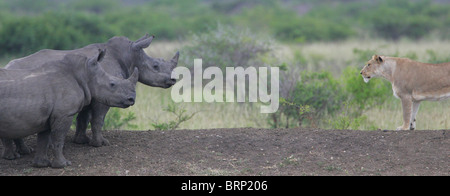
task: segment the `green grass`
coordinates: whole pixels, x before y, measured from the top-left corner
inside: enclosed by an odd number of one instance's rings
[[[204,102],[200,103],[186,103],[182,102],[180,103],[176,103],[178,108],[184,108],[188,114],[198,112],[188,121],[180,124],[180,129],[197,129],[220,128],[251,127],[268,127],[265,119],[267,115],[259,113],[259,108],[256,104],[244,103],[208,103]],[[175,119],[174,115],[163,110],[168,104],[172,102],[170,93],[170,89],[165,89],[150,87],[140,84],[137,87],[137,93],[136,104],[125,110],[135,113],[136,119],[131,122],[138,127],[133,128],[131,129],[142,130],[154,129],[152,125],[153,123],[157,123],[167,122]]]
[[[416,119],[416,130],[429,130],[446,129],[450,128],[450,116],[447,111],[450,107],[450,100],[444,100],[446,101],[434,102],[422,102],[418,113]],[[377,128],[382,129],[394,130],[403,123],[402,116],[402,112],[400,100],[396,99],[392,99],[379,107],[374,108],[364,112],[367,117],[367,120],[373,123]],[[361,127],[363,129],[371,129],[370,125],[366,124]]]

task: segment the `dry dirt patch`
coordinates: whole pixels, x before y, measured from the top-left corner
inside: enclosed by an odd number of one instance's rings
[[[237,129],[187,130],[155,131],[105,131],[104,135],[113,145],[96,148],[72,143],[73,130],[66,139],[65,154],[66,158],[72,161],[72,165],[63,169],[41,168],[32,168],[31,164],[34,154],[24,156],[16,160],[0,160],[0,175],[450,175],[450,143],[448,130],[418,131],[373,131],[294,129],[264,129],[245,128]],[[25,142],[33,147],[35,146],[35,137],[29,137]]]

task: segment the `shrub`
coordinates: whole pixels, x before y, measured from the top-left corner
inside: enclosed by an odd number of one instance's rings
[[[391,86],[389,82],[384,79],[380,78],[372,79],[369,83],[365,83],[362,78],[360,74],[360,68],[353,66],[349,66],[344,69],[342,76],[342,82],[344,86],[346,92],[349,96],[350,102],[351,105],[355,105],[357,107],[353,114],[357,116],[361,115],[362,111],[370,108],[376,105],[380,105],[390,98],[392,93]],[[376,50],[366,49],[368,50],[363,50],[355,48],[353,52],[355,56],[355,61],[362,65],[361,61],[362,62],[366,62],[370,57],[376,53]],[[414,57],[414,54],[410,54],[410,56]],[[396,54],[392,55],[396,57]]]
[[[164,111],[168,112],[174,115],[175,119],[168,122],[164,122],[160,123],[158,122],[152,123],[152,126],[157,130],[173,130],[178,128],[180,124],[189,120],[192,119],[197,112],[192,113],[190,114],[186,114],[187,110],[179,106],[173,102],[168,104],[166,108],[164,108]]]
[[[201,58],[203,61],[203,68],[213,66],[217,66],[223,70],[227,67],[241,66],[244,67],[255,66],[257,67],[263,64],[261,56],[268,55],[271,50],[272,52],[272,41],[270,38],[258,36],[246,29],[239,29],[235,27],[219,24],[216,29],[213,29],[206,33],[193,35],[190,45],[186,46],[182,49],[184,55],[183,55],[182,59],[187,67],[193,68],[193,58]]]
[[[351,36],[353,32],[349,26],[345,24],[341,23],[339,24],[329,20],[311,17],[304,17],[296,20],[291,23],[281,23],[276,29],[276,36],[281,38],[283,40],[294,40],[300,42],[306,41],[310,42],[313,41],[331,41],[342,40],[347,38]]]
[[[351,105],[349,101],[343,102],[343,106],[341,114],[332,119],[330,119],[328,123],[331,125],[331,128],[340,130],[347,129],[357,130],[361,126],[362,122],[367,120],[367,117],[363,115],[355,117],[350,113],[352,113],[352,109],[350,105]]]
[[[355,67],[349,66],[344,70],[343,75],[343,81],[345,90],[350,97],[351,103],[357,106],[357,110],[359,115],[364,111],[376,105],[380,105],[386,101],[387,99],[391,97],[392,90],[391,86],[389,82],[383,79],[379,78],[372,79],[369,83],[365,83],[360,75],[360,70]]]
[[[5,21],[3,23],[0,30],[0,46],[0,54],[26,54],[46,48],[53,49],[72,49],[96,42],[100,42],[109,39],[114,33],[97,18],[82,14],[72,14],[72,15],[56,13],[48,13],[38,16],[27,16],[16,18],[9,18]]]
[[[134,113],[132,112],[125,113],[123,109],[117,108],[111,108],[105,117],[103,129],[106,130],[114,129],[118,129],[126,127],[131,128],[135,128],[138,126],[130,122],[137,118],[136,117]]]
[[[259,70],[258,67],[266,67],[279,66],[281,70],[285,68],[283,66],[275,56],[273,52],[273,42],[270,37],[256,34],[247,29],[242,29],[232,26],[219,24],[216,28],[211,30],[206,33],[194,35],[190,44],[182,48],[183,55],[181,60],[185,66],[193,70],[194,66],[193,63],[195,58],[202,58],[202,68],[205,69],[209,67],[217,67],[225,73],[227,67],[239,67],[245,69],[249,67],[255,68],[257,75]],[[247,74],[244,80],[240,80],[234,77],[234,82],[223,76],[224,84],[227,85],[234,85],[234,96],[239,100],[246,100],[250,91],[249,90],[249,85],[247,85],[249,78]],[[242,83],[245,88],[235,88],[241,84],[237,83]],[[192,75],[195,71],[191,71]],[[267,73],[269,77],[271,73]]]
[[[110,108],[110,109],[106,116],[105,116],[103,128],[104,130],[108,130],[124,128],[137,128],[137,125],[131,123],[131,121],[135,120],[136,118],[135,114],[132,112],[125,113],[124,111],[119,108]],[[76,129],[77,119],[77,115],[79,114],[76,114],[73,119],[72,122],[70,129],[74,130]],[[90,123],[89,123],[87,128],[90,129],[91,127]]]
[[[249,26],[253,29],[267,31],[273,34],[277,39],[285,41],[303,42],[320,41],[333,41],[345,39],[355,34],[354,33],[351,27],[347,23],[330,21],[328,17],[300,16],[293,10],[284,8],[276,4],[269,9],[263,6],[256,6],[243,12],[239,17],[238,23],[242,24],[242,26]]]
[[[209,26],[213,26],[221,19],[221,15],[217,13],[214,13],[198,0],[170,1],[162,1],[158,0],[147,4],[147,3],[137,6],[124,7],[108,12],[104,14],[105,21],[116,30],[118,34],[133,38],[138,38],[147,33],[153,34],[160,40],[176,40],[182,38],[184,38],[191,33],[198,33],[206,31]]]
[[[341,109],[341,103],[345,101],[347,97],[338,81],[327,71],[315,72],[311,72],[303,71],[301,74],[301,79],[295,85],[288,97],[281,98],[281,101],[288,104],[282,104],[279,111],[287,117],[287,127],[289,127],[289,119],[293,119],[297,121],[297,126],[301,126],[304,124],[314,125],[326,115],[332,115]],[[275,120],[276,115],[270,116]]]
[[[320,123],[328,124],[331,128],[338,129],[358,129],[361,124],[368,119],[362,113],[366,110],[378,105],[382,104],[391,97],[391,90],[390,83],[381,79],[373,79],[368,84],[364,83],[359,73],[359,69],[349,66],[344,70],[343,74],[339,80],[334,78],[330,73],[325,71],[317,72],[311,72],[303,71],[301,74],[301,79],[296,82],[294,86],[281,93],[285,97],[280,98],[280,108],[278,112],[270,115],[268,119],[269,123],[272,127],[278,127],[283,126],[281,121],[282,113],[286,118],[286,127],[292,126],[292,120],[297,123],[293,126],[310,126],[315,127]],[[323,117],[331,118],[327,120]]]
[[[70,9],[79,10],[83,10],[92,13],[100,14],[109,11],[115,10],[120,7],[119,6],[120,3],[119,0],[98,0],[94,1],[90,0],[78,0],[74,1],[68,2],[68,8]]]
[[[398,40],[402,37],[406,37],[414,39],[419,39],[423,37],[431,31],[439,27],[439,23],[435,18],[437,17],[432,17],[426,8],[433,8],[429,1],[421,1],[413,2],[405,0],[400,0],[398,1],[383,1],[375,7],[373,7],[370,11],[363,15],[364,21],[371,25],[373,31],[379,36],[386,39]],[[435,13],[434,14],[440,15],[443,13]]]

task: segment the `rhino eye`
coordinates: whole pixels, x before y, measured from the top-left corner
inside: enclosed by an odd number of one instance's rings
[[[367,64],[367,66],[370,66],[370,64]]]
[[[156,71],[159,71],[159,66],[156,64],[154,64],[153,67]]]
[[[113,82],[111,82],[110,85],[110,87],[115,87],[116,84]]]

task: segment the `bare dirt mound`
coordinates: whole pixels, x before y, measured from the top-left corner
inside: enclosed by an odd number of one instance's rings
[[[277,129],[260,129],[246,128],[242,129],[184,130],[160,131],[105,131],[104,135],[113,145],[96,148],[72,143],[73,131],[69,134],[65,148],[65,157],[72,161],[72,165],[63,169],[41,168],[32,168],[31,164],[34,154],[24,156],[16,160],[8,160],[0,159],[0,175],[450,175],[450,143],[448,130],[424,131],[367,131],[333,130]],[[29,137],[25,142],[35,148],[35,137]]]

